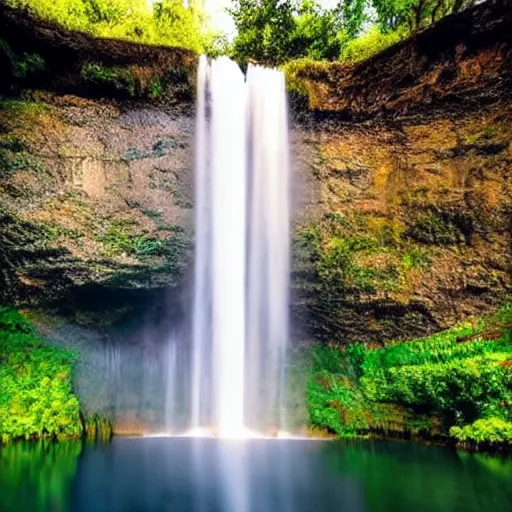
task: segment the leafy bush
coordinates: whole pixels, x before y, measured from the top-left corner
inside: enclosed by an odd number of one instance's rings
[[[403,30],[391,30],[386,32],[382,32],[379,26],[375,26],[359,37],[348,41],[343,47],[341,54],[341,59],[353,62],[365,60],[379,53],[389,47],[399,42],[406,37],[407,33]]]
[[[311,425],[333,431],[341,435],[350,435],[375,430],[385,416],[394,431],[400,423],[414,432],[418,425],[430,424],[427,432],[431,434],[435,430],[441,435],[450,435],[460,441],[477,443],[510,442],[512,415],[512,305],[507,305],[492,317],[481,321],[476,325],[464,324],[424,339],[392,343],[382,348],[371,348],[361,345],[347,347],[321,346],[314,349],[313,368],[308,389],[308,402]]]
[[[79,403],[72,391],[71,384],[72,365],[75,359],[74,354],[57,347],[46,345],[36,334],[30,323],[19,313],[11,309],[0,307],[0,390],[0,440],[4,443],[12,439],[39,437],[76,438],[81,436],[82,432]]]
[[[491,417],[487,419],[480,419],[469,425],[462,427],[455,426],[450,429],[450,435],[457,439],[460,443],[490,443],[488,444],[508,442],[512,444],[512,422],[507,422],[500,418]]]

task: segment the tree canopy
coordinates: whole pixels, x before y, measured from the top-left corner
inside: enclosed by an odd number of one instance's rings
[[[479,0],[340,0],[331,8],[322,7],[316,0],[233,0],[228,11],[234,20],[237,32],[231,44],[224,35],[211,29],[202,2],[192,0],[186,4],[181,0],[155,0],[151,8],[147,0],[2,0],[17,7],[27,7],[40,17],[52,19],[71,29],[84,30],[101,37],[112,37],[142,42],[187,48],[212,55],[227,53],[242,63],[252,61],[277,65],[297,58],[308,58],[316,60],[363,59],[454,12],[460,11],[475,4]]]
[[[341,0],[332,8],[323,8],[313,0],[234,0],[229,10],[238,31],[233,44],[233,55],[240,61],[255,60],[261,62],[277,64],[296,58],[307,57],[319,60],[334,60],[344,56],[352,59],[364,57],[394,43],[410,34],[422,29],[451,13],[460,11],[475,4],[478,0]]]
[[[53,20],[71,29],[87,31],[97,36],[118,38],[153,44],[161,44],[191,49],[198,52],[204,51],[213,35],[208,27],[206,15],[194,1],[189,6],[185,6],[182,0],[156,0],[151,8],[146,0],[6,0],[12,6],[28,8],[40,17]]]

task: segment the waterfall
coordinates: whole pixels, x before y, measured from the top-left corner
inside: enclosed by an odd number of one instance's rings
[[[198,71],[198,90],[196,132],[196,239],[192,369],[192,427],[214,427],[219,435],[229,437],[244,435],[245,429],[283,428],[283,419],[280,415],[284,383],[284,358],[288,334],[289,252],[289,157],[286,94],[283,74],[276,70],[250,65],[246,78],[237,65],[224,56],[209,62],[201,56]]]

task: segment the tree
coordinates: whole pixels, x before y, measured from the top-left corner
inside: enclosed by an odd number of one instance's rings
[[[364,23],[368,20],[369,6],[368,0],[340,0],[338,7],[343,20],[343,28],[349,39],[355,38],[359,34]]]
[[[156,32],[158,41],[163,41],[170,46],[176,46],[188,48],[194,50],[199,53],[203,51],[204,44],[203,37],[203,27],[201,13],[194,6],[190,7],[185,7],[182,0],[160,0],[154,4],[153,11]]]
[[[151,9],[147,0],[7,0],[8,4],[18,7],[30,8],[38,17],[51,19],[70,29],[87,31],[97,36],[127,39],[141,42],[188,48],[198,52],[204,51],[207,27],[206,20],[200,8],[194,3],[189,7],[185,7],[182,0],[157,0]]]
[[[437,21],[443,17],[454,12],[458,12],[475,4],[477,0],[370,0],[373,7],[376,11],[381,25],[386,29],[395,29],[402,25],[406,25],[410,32],[415,32]]]
[[[291,0],[234,0],[232,8],[228,10],[234,20],[237,31],[237,35],[233,43],[233,52],[235,57],[242,61],[255,60],[259,62],[274,63],[280,63],[290,58],[291,37],[295,28],[294,6]]]
[[[233,45],[233,56],[243,62],[250,60],[271,64],[280,64],[293,58],[308,57],[316,59],[335,59],[339,57],[343,36],[342,14],[339,9],[323,9],[315,0],[305,0],[298,2],[291,0],[234,0],[233,6],[229,11],[235,22],[237,33]]]
[[[291,35],[290,50],[293,57],[307,57],[319,60],[325,59],[333,60],[339,57],[345,34],[343,30],[342,17],[339,9],[326,10],[321,8],[318,3],[312,0],[306,0],[299,6],[295,20],[295,27],[294,31]]]

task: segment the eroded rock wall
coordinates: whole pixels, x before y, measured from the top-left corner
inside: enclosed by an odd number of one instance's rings
[[[146,104],[121,107],[111,102],[90,100],[77,97],[31,92],[20,98],[2,100],[0,112],[0,155],[2,167],[0,178],[2,287],[1,300],[8,303],[31,303],[57,298],[71,287],[94,284],[129,289],[176,286],[191,260],[193,191],[192,178],[192,153],[193,123],[192,118]]]
[[[450,326],[455,322],[493,311],[512,290],[512,105],[502,105],[457,115],[375,122],[326,124],[322,123],[296,129],[296,147],[298,177],[308,191],[317,190],[316,195],[310,196],[298,219],[295,244],[295,318],[306,319],[306,330],[318,338],[342,341],[383,341],[395,338],[407,338]]]

